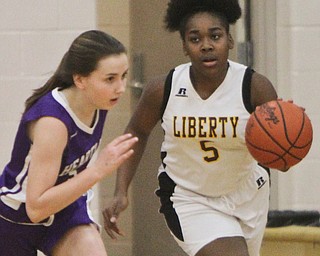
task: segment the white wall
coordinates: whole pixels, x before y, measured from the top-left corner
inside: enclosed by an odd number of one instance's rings
[[[81,32],[85,30],[94,28],[96,20],[95,0],[44,0],[40,1],[36,0],[0,0],[0,93],[0,138],[0,166],[3,166],[8,161],[12,144],[17,127],[21,112],[23,111],[25,99],[30,95],[33,89],[41,86],[56,68],[65,52],[74,38]]]
[[[33,89],[41,86],[55,70],[65,52],[75,37],[82,32],[96,27],[96,0],[0,0],[0,132],[0,173],[9,159],[14,138],[17,128],[19,119],[24,108],[24,101],[31,94]],[[96,201],[93,208],[95,216],[99,214]]]
[[[289,172],[283,174],[279,174],[278,184],[279,190],[279,209],[314,210],[320,210],[320,172],[319,168],[320,162],[320,102],[319,98],[320,74],[320,67],[319,63],[320,51],[320,18],[318,12],[320,8],[320,0],[314,0],[302,1],[300,0],[278,0],[276,5],[277,21],[277,78],[279,95],[286,99],[293,99],[295,103],[304,107],[313,124],[314,135],[314,139],[312,147],[306,158]]]

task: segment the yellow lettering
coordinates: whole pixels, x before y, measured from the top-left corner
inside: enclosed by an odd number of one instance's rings
[[[215,131],[217,127],[217,121],[216,117],[209,117],[209,137],[211,137],[216,138],[217,136],[216,131]]]
[[[196,136],[196,118],[194,117],[190,117],[188,118],[189,124],[189,135],[188,137],[192,138]]]
[[[175,137],[182,138],[196,138],[194,137],[203,138],[216,138],[219,136],[223,138],[227,137],[227,130],[232,132],[230,136],[234,138],[237,137],[237,128],[239,117],[205,117],[183,116],[181,117],[175,116],[173,118],[173,133]]]
[[[185,139],[186,135],[186,117],[182,117],[182,137],[184,137]]]
[[[174,136],[176,137],[180,137],[180,131],[177,131],[176,123],[177,119],[177,116],[174,116],[174,118],[173,122],[174,120],[173,124]]]
[[[203,138],[207,136],[207,132],[205,131],[204,126],[206,123],[206,119],[208,118],[204,117],[200,117],[198,118],[199,120],[199,138]]]
[[[239,117],[231,117],[230,119],[233,130],[233,136],[234,138],[238,136],[237,135],[236,128],[238,123]]]
[[[221,137],[224,138],[226,137],[225,130],[226,123],[228,122],[227,117],[220,117],[219,119],[219,123],[220,123],[222,124],[221,129]]]

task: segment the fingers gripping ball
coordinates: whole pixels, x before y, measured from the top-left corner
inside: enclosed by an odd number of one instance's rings
[[[312,143],[313,135],[312,125],[310,120],[303,109],[293,103],[279,100],[275,100],[266,103],[256,108],[256,109],[251,115],[246,125],[245,138],[247,147],[252,156],[261,164],[267,167],[278,169],[286,169],[295,165],[301,161],[306,156],[310,149]]]

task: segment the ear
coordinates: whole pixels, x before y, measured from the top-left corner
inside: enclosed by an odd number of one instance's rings
[[[228,39],[228,45],[229,49],[233,49],[234,47],[234,41],[232,36],[229,32]]]
[[[84,89],[85,87],[85,77],[82,76],[78,74],[74,74],[73,77],[73,81],[75,86],[81,89]]]

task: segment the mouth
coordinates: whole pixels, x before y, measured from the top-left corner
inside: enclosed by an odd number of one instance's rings
[[[114,98],[110,100],[110,103],[113,105],[117,103],[119,99],[120,98]]]
[[[202,63],[207,67],[212,67],[216,65],[218,61],[216,60],[218,59],[212,56],[205,56],[201,58]]]

